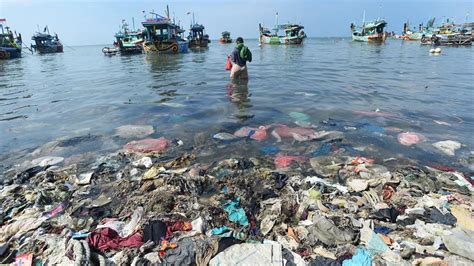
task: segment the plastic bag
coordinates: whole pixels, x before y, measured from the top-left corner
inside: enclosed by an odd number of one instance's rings
[[[225,67],[226,70],[229,71],[232,69],[232,65],[231,60],[229,55],[227,58],[227,59]]]

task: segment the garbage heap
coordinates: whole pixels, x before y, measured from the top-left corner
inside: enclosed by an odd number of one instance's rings
[[[474,226],[472,198],[473,187],[472,179],[452,169],[437,169],[424,166],[383,166],[384,161],[350,155],[337,151],[311,158],[281,155],[252,158],[233,158],[211,163],[201,163],[195,154],[186,153],[173,157],[163,155],[166,140],[154,141],[152,149],[148,149],[150,143],[132,142],[122,151],[102,157],[85,172],[76,164],[64,166],[61,158],[47,157],[36,159],[32,167],[4,176],[0,192],[0,264],[17,263],[24,265],[291,265],[472,265],[474,260]]]

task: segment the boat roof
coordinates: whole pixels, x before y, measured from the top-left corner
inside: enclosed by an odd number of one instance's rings
[[[39,39],[52,39],[55,38],[51,35],[47,33],[43,33],[37,32],[36,34],[32,36],[32,40]]]
[[[364,25],[363,27],[367,29],[374,28],[381,26],[386,26],[387,22],[385,20],[381,19],[377,19],[377,20],[372,21],[365,24]]]
[[[206,28],[201,24],[195,24],[191,26],[190,30],[195,31],[202,31]]]
[[[296,24],[287,24],[284,30],[287,31],[299,30],[304,29],[304,26]]]
[[[222,32],[222,35],[230,35],[230,32],[229,31],[226,31]]]
[[[172,23],[170,19],[168,18],[157,15],[157,17],[155,18],[150,18],[145,20],[147,21],[142,22],[142,25],[145,27],[158,26],[169,26],[173,28],[177,28],[178,26]]]

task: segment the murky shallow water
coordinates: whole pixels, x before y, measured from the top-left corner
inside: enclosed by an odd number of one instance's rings
[[[392,157],[424,164],[434,163],[454,166],[466,169],[465,159],[470,156],[473,149],[474,109],[473,100],[474,54],[472,48],[446,47],[440,56],[429,56],[428,49],[414,42],[389,41],[384,45],[370,45],[352,42],[347,39],[309,39],[302,47],[267,46],[258,47],[256,40],[247,41],[255,59],[249,66],[250,81],[246,84],[231,84],[224,68],[225,58],[233,46],[214,43],[208,49],[175,56],[140,55],[107,57],[102,55],[100,46],[75,47],[60,54],[37,56],[26,55],[20,60],[0,61],[0,150],[2,171],[17,163],[35,158],[31,152],[48,142],[60,138],[69,140],[59,148],[53,149],[51,155],[78,158],[93,158],[97,155],[117,150],[130,140],[115,136],[115,128],[128,124],[153,126],[156,132],[151,137],[163,136],[169,139],[181,139],[185,143],[181,150],[198,150],[202,160],[213,160],[223,157],[261,155],[260,148],[275,144],[287,154],[308,156],[321,145],[318,141],[298,143],[289,141],[277,144],[272,136],[263,142],[246,140],[224,143],[212,139],[212,135],[219,132],[232,132],[243,126],[256,126],[276,123],[294,125],[290,112],[301,112],[310,116],[310,122],[319,129],[344,131],[344,140],[333,144],[333,149],[341,146],[356,148],[354,152],[382,160]],[[397,133],[390,128],[419,133],[425,137],[425,142],[409,147],[398,144]],[[454,157],[445,155],[434,148],[432,143],[443,140],[455,140],[464,144]]]

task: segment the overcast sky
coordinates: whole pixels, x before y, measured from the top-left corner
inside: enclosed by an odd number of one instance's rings
[[[229,30],[233,37],[258,38],[258,22],[273,26],[275,19],[275,13],[279,12],[279,23],[287,22],[302,23],[309,37],[337,37],[350,35],[349,26],[352,21],[360,24],[364,10],[366,10],[366,21],[379,17],[386,19],[388,23],[387,30],[398,32],[402,31],[403,23],[409,20],[413,26],[426,21],[434,15],[439,23],[444,18],[454,18],[457,23],[465,22],[467,15],[469,20],[473,21],[474,0],[282,0],[171,0],[167,1],[133,0],[0,0],[0,18],[6,18],[9,26],[24,36],[25,43],[29,44],[31,36],[38,29],[48,25],[51,32],[57,32],[66,45],[109,44],[113,42],[113,34],[118,31],[122,19],[126,19],[131,25],[133,16],[137,27],[144,20],[142,11],[153,11],[163,14],[167,4],[169,4],[170,14],[175,16],[188,30],[192,15],[187,15],[188,12],[194,12],[198,22],[204,24],[211,39],[219,38],[222,31]]]

